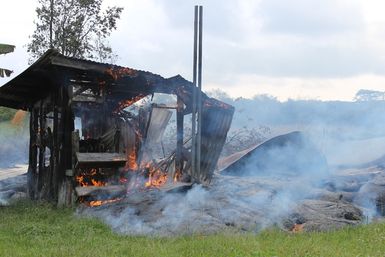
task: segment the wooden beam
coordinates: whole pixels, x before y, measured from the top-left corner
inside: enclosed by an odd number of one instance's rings
[[[79,197],[84,196],[89,196],[96,195],[94,196],[101,195],[112,195],[114,196],[121,195],[125,194],[127,190],[125,186],[121,185],[113,185],[109,186],[94,186],[76,187],[75,189],[76,193]]]
[[[45,107],[41,101],[39,111],[39,128],[38,137],[39,157],[38,180],[37,184],[38,188],[39,198],[40,200],[40,194],[43,187],[44,182],[43,175],[44,177],[46,171],[45,168],[45,148],[44,141],[46,134],[46,128],[45,111],[46,113]]]
[[[122,167],[126,164],[127,160],[127,158],[124,154],[114,153],[81,153],[77,152],[76,155],[77,161],[76,168],[101,168],[106,167],[104,168],[113,167]]]
[[[27,193],[29,198],[33,200],[36,199],[37,193],[37,147],[36,143],[38,127],[38,109],[33,109],[32,111],[31,109],[30,120],[30,132],[29,155],[29,165],[27,177]]]
[[[102,97],[92,96],[91,96],[78,95],[74,96],[72,100],[75,102],[91,102],[101,104],[103,103],[103,99]]]

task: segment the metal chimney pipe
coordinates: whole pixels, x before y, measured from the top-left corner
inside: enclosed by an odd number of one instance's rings
[[[196,148],[197,154],[197,166],[196,168],[197,174],[201,175],[200,171],[201,169],[201,137],[202,115],[202,29],[203,21],[202,23],[203,13],[203,6],[199,6],[199,21],[198,28],[199,32],[198,37],[198,86],[197,110],[198,119],[197,126],[197,150]]]
[[[192,179],[199,182],[201,178],[200,179],[201,157],[201,133],[202,111],[202,97],[201,93],[202,77],[202,28],[203,6],[195,6],[194,19],[194,39],[193,72],[193,92],[192,115],[192,175]]]
[[[192,153],[191,159],[192,167],[191,165],[192,171],[191,169],[192,175],[191,173],[192,178],[195,178],[196,174],[196,147],[197,143],[196,136],[196,121],[197,103],[196,105],[197,99],[196,85],[197,81],[197,49],[198,27],[198,6],[195,6],[194,15],[194,39],[193,60],[193,90],[192,111],[192,144],[191,155]]]

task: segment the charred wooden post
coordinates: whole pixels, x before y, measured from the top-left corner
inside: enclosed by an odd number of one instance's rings
[[[59,151],[60,147],[59,134],[59,108],[57,105],[59,100],[58,98],[58,94],[55,94],[54,99],[54,105],[53,110],[54,108],[53,133],[53,143],[51,153],[53,156],[52,178],[52,190],[53,188],[52,195],[53,199],[57,199],[58,195],[58,175],[60,166],[59,165]]]
[[[37,169],[38,159],[37,161],[38,149],[37,144],[38,122],[38,109],[34,107],[31,111],[30,118],[30,122],[29,124],[30,128],[30,132],[29,155],[29,164],[27,178],[28,176],[27,188],[27,192],[30,199],[36,199],[37,191],[37,175],[38,177]]]
[[[57,176],[59,181],[58,186],[58,204],[60,205],[71,206],[73,201],[72,197],[73,193],[73,178],[66,178],[66,171],[72,170],[73,164],[73,146],[72,142],[73,138],[72,134],[74,130],[74,118],[72,108],[72,93],[73,89],[72,86],[67,84],[68,85],[63,86],[61,91],[61,95],[62,103],[61,101],[62,113],[62,127],[61,125],[62,133],[61,138],[62,142],[62,146],[60,156],[62,156],[60,164],[59,174],[58,172]]]
[[[183,150],[184,124],[184,113],[183,102],[180,97],[177,97],[177,110],[176,114],[177,124],[177,142],[176,146],[175,165],[175,176],[179,176],[182,174],[183,164],[182,154]]]
[[[38,176],[37,191],[41,192],[43,180],[43,176],[45,172],[45,159],[44,161],[45,153],[45,148],[43,145],[44,138],[45,134],[45,109],[42,102],[40,102],[39,113],[39,120],[38,139],[39,155]],[[41,196],[41,195],[37,196],[40,200]]]

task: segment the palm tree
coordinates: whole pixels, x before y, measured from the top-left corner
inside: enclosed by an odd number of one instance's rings
[[[14,51],[15,46],[11,45],[4,44],[0,44],[0,55],[9,53]],[[1,68],[0,69],[0,77],[5,77],[3,76],[9,77],[13,71],[7,69]]]

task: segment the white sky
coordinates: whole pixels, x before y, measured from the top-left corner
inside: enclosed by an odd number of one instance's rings
[[[282,100],[289,99],[351,100],[359,89],[385,90],[385,1],[377,0],[208,0],[204,1],[180,0],[105,0],[106,5],[117,5],[125,7],[118,25],[118,30],[113,33],[110,41],[114,50],[119,56],[117,64],[143,70],[148,70],[166,77],[180,74],[191,81],[192,72],[193,6],[200,3],[204,6],[203,65],[203,85],[205,89],[220,88],[234,97],[251,97],[257,94],[271,94]],[[16,45],[16,52],[0,57],[0,66],[15,70],[13,77],[28,67],[28,56],[25,45],[29,42],[29,37],[33,32],[37,1],[25,0],[13,0],[2,3],[0,11],[1,34],[0,42]],[[7,79],[1,79],[0,84],[6,83]]]

